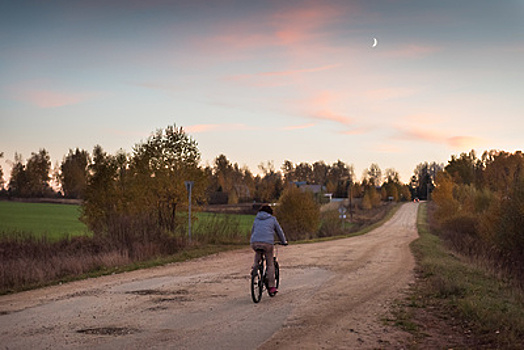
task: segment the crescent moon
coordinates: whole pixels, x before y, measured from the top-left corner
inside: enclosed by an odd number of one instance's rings
[[[373,43],[372,48],[376,47],[378,44],[378,40],[375,38],[373,38]]]

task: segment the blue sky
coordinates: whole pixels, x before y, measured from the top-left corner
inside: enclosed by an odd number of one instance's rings
[[[418,163],[425,161],[447,162],[452,154],[493,149],[512,151],[523,149],[524,117],[524,1],[346,1],[105,1],[21,1],[0,1],[0,150],[5,156],[0,163],[8,176],[15,151],[26,157],[46,147],[54,162],[60,162],[71,147],[92,150],[98,143],[111,154],[121,148],[129,152],[155,130],[175,123],[183,128],[198,142],[204,165],[221,154],[257,173],[260,162],[272,161],[278,169],[285,159],[296,163],[323,160],[331,164],[339,159],[354,166],[357,177],[374,162],[383,169],[395,168],[406,183]],[[373,38],[377,38],[379,44],[372,48]]]

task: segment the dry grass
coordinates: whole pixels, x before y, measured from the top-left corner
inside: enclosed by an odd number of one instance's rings
[[[521,289],[495,276],[489,271],[447,248],[443,241],[435,235],[428,224],[426,205],[420,206],[418,227],[420,238],[411,244],[417,260],[417,282],[412,288],[411,295],[399,305],[396,315],[395,323],[414,334],[415,340],[411,347],[415,349],[429,348],[502,349],[521,349],[524,342],[524,294]]]

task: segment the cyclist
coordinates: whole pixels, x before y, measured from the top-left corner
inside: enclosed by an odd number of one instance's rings
[[[270,295],[274,295],[278,292],[275,286],[275,271],[273,255],[274,257],[274,234],[276,233],[281,243],[284,245],[288,244],[283,231],[277,220],[273,215],[273,209],[268,205],[263,205],[259,210],[255,218],[252,228],[250,241],[252,249],[256,252],[253,266],[256,267],[261,257],[262,251],[266,258],[267,266],[268,286]]]

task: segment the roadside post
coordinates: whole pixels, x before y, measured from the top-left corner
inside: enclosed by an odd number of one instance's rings
[[[345,220],[347,216],[346,215],[346,211],[347,211],[346,207],[342,206],[340,206],[338,210],[340,215],[339,216],[339,217],[341,220],[342,231],[344,228],[344,220]]]
[[[194,181],[185,181],[184,183],[188,192],[188,235],[189,241],[191,244],[191,202],[192,190],[194,183]]]

